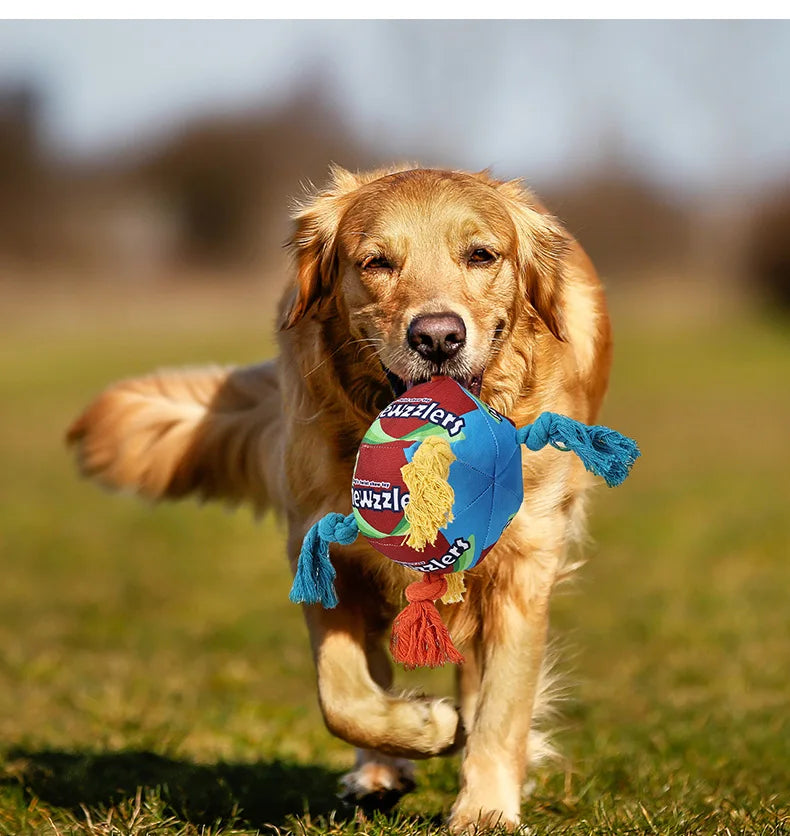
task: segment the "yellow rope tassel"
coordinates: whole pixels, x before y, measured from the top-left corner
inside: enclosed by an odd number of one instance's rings
[[[447,592],[441,598],[442,603],[447,604],[462,603],[465,590],[465,584],[462,572],[453,572],[445,575],[447,583]]]
[[[429,543],[434,543],[439,529],[453,520],[452,509],[455,493],[447,481],[451,464],[455,459],[449,443],[443,436],[427,436],[415,451],[412,461],[401,468],[402,475],[409,492],[409,501],[405,509],[405,516],[411,525],[406,544],[420,552]]]

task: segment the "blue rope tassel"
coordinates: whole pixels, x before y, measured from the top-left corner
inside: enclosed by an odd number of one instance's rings
[[[344,545],[354,542],[359,532],[353,513],[347,516],[337,513],[329,513],[310,528],[304,538],[289,598],[294,603],[321,604],[326,608],[333,608],[339,603],[334,583],[336,573],[329,556],[329,544],[334,542]]]
[[[641,454],[635,441],[605,426],[590,426],[556,413],[544,412],[534,422],[517,430],[518,442],[526,445],[530,450],[537,451],[549,444],[560,451],[571,451],[577,454],[587,470],[602,477],[610,487],[619,485],[624,481],[635,461]]]

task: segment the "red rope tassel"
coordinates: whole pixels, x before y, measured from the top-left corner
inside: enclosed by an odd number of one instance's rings
[[[436,667],[444,665],[448,661],[456,664],[464,662],[463,657],[454,646],[447,630],[433,602],[441,598],[447,590],[447,581],[442,573],[426,573],[421,580],[410,584],[405,591],[408,604],[394,620],[390,647],[393,658],[409,669],[421,666]]]

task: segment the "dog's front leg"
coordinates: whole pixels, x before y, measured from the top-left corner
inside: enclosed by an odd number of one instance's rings
[[[364,568],[372,562],[372,552],[368,547],[357,544],[333,550],[333,559],[337,572],[336,584],[339,602],[334,609],[325,609],[319,605],[303,606],[317,672],[319,702],[326,725],[333,734],[361,749],[374,751],[395,758],[425,758],[451,751],[461,744],[462,726],[457,712],[450,701],[432,698],[409,698],[388,693],[390,677],[378,643],[386,624],[386,604],[377,583]],[[292,525],[289,538],[289,554],[292,566],[296,566],[304,525]]]
[[[457,745],[460,726],[458,714],[449,701],[430,698],[404,698],[389,693],[380,687],[371,675],[365,650],[365,622],[361,608],[343,602],[342,583],[338,585],[341,601],[335,609],[325,610],[316,605],[304,607],[311,638],[317,671],[319,700],[326,725],[332,733],[359,748],[378,751],[394,757],[423,758],[447,752]]]
[[[499,561],[510,563],[495,575],[500,575],[499,587],[494,590],[495,600],[482,607],[483,617],[480,662],[482,673],[472,724],[467,731],[466,749],[461,771],[461,789],[451,812],[449,826],[455,832],[504,824],[513,828],[519,822],[522,791],[528,759],[528,738],[546,639],[549,597],[557,564],[554,551],[519,554],[509,543]]]

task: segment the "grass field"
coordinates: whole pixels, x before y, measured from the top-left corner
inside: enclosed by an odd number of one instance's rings
[[[120,834],[377,833],[420,834],[439,832],[456,787],[457,758],[420,764],[420,789],[387,815],[365,822],[336,806],[336,779],[352,762],[351,750],[324,731],[315,700],[313,675],[300,611],[288,602],[289,577],[281,553],[281,534],[272,518],[256,524],[248,512],[183,504],[153,508],[128,497],[107,495],[77,479],[61,438],[70,419],[108,381],[163,365],[256,360],[272,352],[268,313],[258,311],[256,294],[184,304],[182,291],[142,302],[127,294],[116,303],[42,293],[0,308],[0,833]],[[539,774],[524,816],[536,833],[790,834],[790,329],[742,313],[682,324],[644,323],[637,311],[621,319],[613,384],[603,419],[638,438],[644,454],[631,480],[616,491],[599,490],[593,505],[588,566],[554,601],[553,628],[569,686],[557,733],[565,760]],[[449,673],[401,676],[409,684],[450,691]]]

